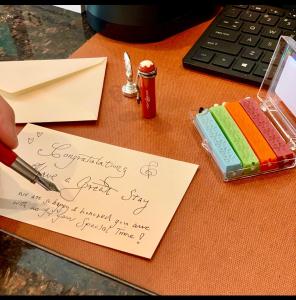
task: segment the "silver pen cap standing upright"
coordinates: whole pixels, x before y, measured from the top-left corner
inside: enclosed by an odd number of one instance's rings
[[[122,86],[122,92],[124,96],[132,98],[137,96],[137,92],[138,92],[137,86],[135,82],[133,82],[133,74],[131,62],[130,58],[127,52],[124,52],[124,56],[123,54],[124,59],[126,74],[125,72],[127,79],[127,83]]]

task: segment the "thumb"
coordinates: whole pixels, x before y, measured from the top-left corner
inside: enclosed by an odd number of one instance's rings
[[[16,148],[18,144],[18,142],[15,123],[15,115],[13,110],[7,102],[0,96],[0,141],[1,141],[10,148]]]

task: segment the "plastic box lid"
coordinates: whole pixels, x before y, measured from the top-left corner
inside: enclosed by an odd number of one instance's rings
[[[296,42],[290,36],[281,36],[278,42],[259,90],[256,97],[261,101],[261,109],[266,112],[289,145],[294,152],[296,148]]]

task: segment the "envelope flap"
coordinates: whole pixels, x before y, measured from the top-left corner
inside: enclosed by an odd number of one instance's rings
[[[7,93],[17,93],[33,87],[80,71],[99,64],[106,65],[107,57],[97,57],[95,58],[72,58],[66,59],[44,60],[11,61],[0,62],[0,90],[1,90]]]

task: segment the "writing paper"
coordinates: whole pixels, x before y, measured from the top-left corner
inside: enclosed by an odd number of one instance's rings
[[[29,163],[47,179],[52,181],[60,189],[60,193],[46,191],[38,185],[31,183],[9,168],[3,165],[0,166],[0,215],[94,243],[147,258],[151,258],[198,168],[198,165],[149,154],[87,139],[31,124],[27,124],[19,135],[19,145],[15,152]]]

